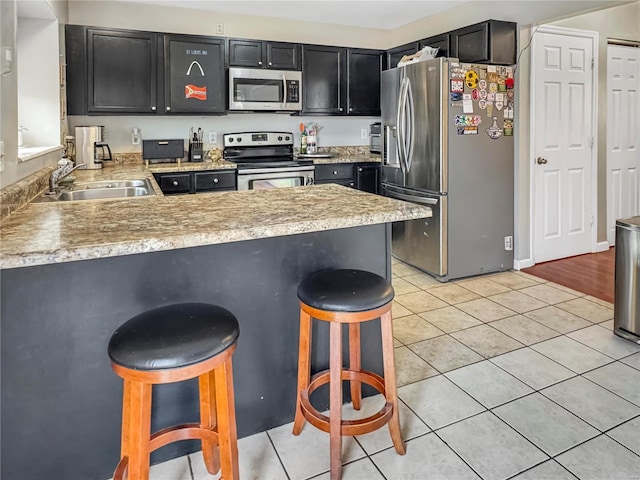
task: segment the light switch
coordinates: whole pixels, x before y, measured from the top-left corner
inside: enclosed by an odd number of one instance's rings
[[[0,60],[0,72],[2,75],[11,74],[13,67],[13,51],[11,47],[5,46],[4,45],[1,47]]]

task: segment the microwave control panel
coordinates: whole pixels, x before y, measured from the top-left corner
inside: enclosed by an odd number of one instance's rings
[[[300,81],[296,80],[286,80],[287,87],[286,98],[286,103],[296,103],[300,102]]]

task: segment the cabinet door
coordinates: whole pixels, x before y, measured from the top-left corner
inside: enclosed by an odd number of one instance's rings
[[[263,65],[263,42],[259,41],[238,39],[231,39],[229,42],[229,65],[232,66],[261,68]]]
[[[418,50],[418,45],[417,41],[412,43],[408,44],[391,49],[386,52],[386,56],[387,60],[386,65],[384,69],[396,68],[399,61],[406,55],[410,55],[415,54]]]
[[[224,113],[226,108],[225,53],[225,44],[222,38],[179,35],[165,35],[165,101],[167,113]]]
[[[419,42],[419,50],[427,46],[439,49],[436,57],[448,57],[450,49],[450,35],[447,33],[434,36],[424,39]]]
[[[462,62],[470,63],[481,62],[487,62],[489,59],[489,22],[484,22],[455,30],[450,32],[451,38],[451,57],[457,57]]]
[[[157,111],[157,84],[158,80],[157,57],[157,34],[150,32],[120,31],[89,28],[87,32],[87,113],[151,113]]]
[[[67,109],[68,115],[87,115],[86,96],[87,89],[86,72],[86,28],[79,25],[65,25],[65,32],[66,79]]]
[[[356,188],[363,191],[376,194],[379,194],[380,172],[380,165],[376,164],[377,165],[356,165],[355,170],[355,176]]]
[[[345,114],[346,102],[346,49],[342,47],[335,47],[308,45],[303,45],[303,86],[302,90],[303,100],[303,106],[302,113],[313,114],[336,114],[341,115]]]
[[[382,52],[374,50],[348,49],[348,115],[361,115],[380,116],[380,84]]]
[[[300,44],[277,42],[266,42],[265,44],[267,68],[273,69],[290,70],[301,70],[301,48]]]

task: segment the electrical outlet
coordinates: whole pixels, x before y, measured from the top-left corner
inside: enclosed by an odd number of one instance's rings
[[[210,131],[209,134],[209,144],[213,145],[217,145],[217,132],[213,131]]]
[[[514,250],[513,249],[513,237],[511,236],[505,236],[504,239],[504,246],[505,250],[510,251]]]
[[[224,24],[222,23],[220,23],[216,25],[216,34],[220,35],[224,34]]]
[[[0,141],[0,172],[3,172],[4,170],[4,161],[5,157],[4,148],[4,141]]]
[[[366,128],[362,128],[364,129],[361,129],[361,139],[365,140],[366,139],[368,138],[368,132]]]

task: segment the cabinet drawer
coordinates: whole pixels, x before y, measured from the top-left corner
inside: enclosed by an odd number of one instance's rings
[[[191,189],[191,175],[187,172],[182,174],[165,174],[157,176],[156,178],[163,193],[165,194],[186,193],[190,193]]]
[[[236,171],[220,171],[218,172],[198,172],[194,173],[195,185],[195,191],[197,192],[217,190],[236,190]]]
[[[353,180],[353,164],[350,163],[346,164],[333,164],[315,165],[315,180],[318,181],[347,180]]]

